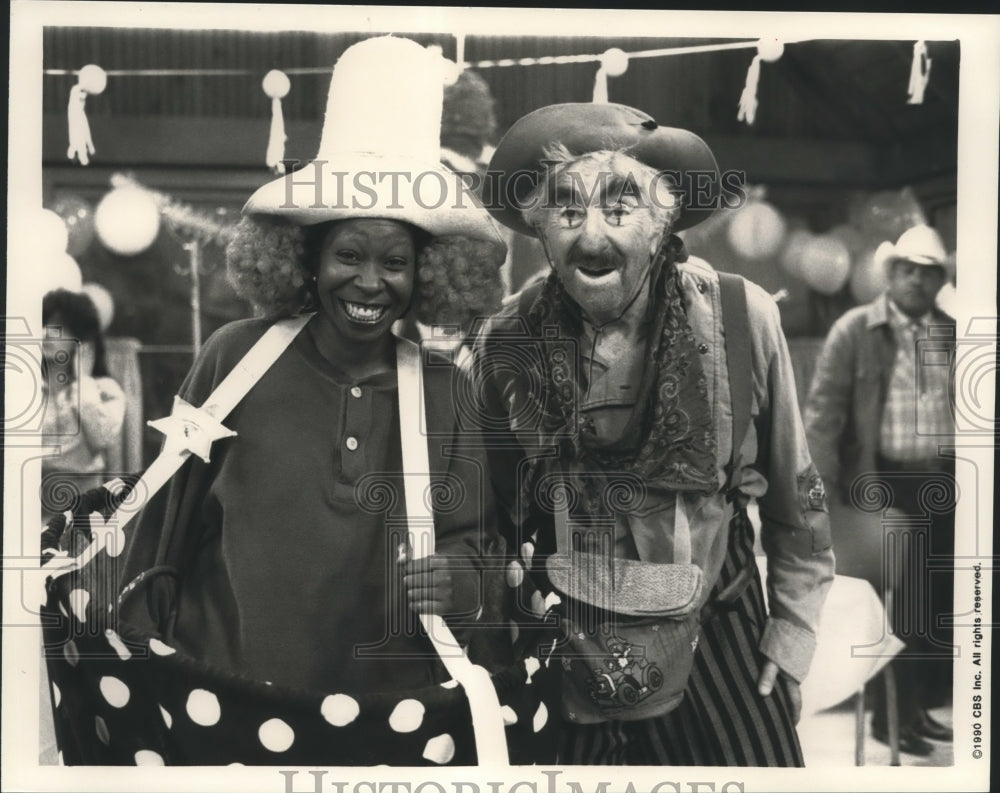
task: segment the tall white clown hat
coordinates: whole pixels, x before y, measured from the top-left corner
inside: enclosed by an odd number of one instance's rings
[[[337,62],[332,77],[320,146],[316,159],[301,169],[266,184],[254,193],[244,207],[243,213],[281,216],[301,226],[348,218],[384,218],[411,223],[435,236],[459,235],[503,243],[503,239],[482,204],[468,191],[462,191],[460,176],[442,165],[440,140],[445,63],[439,54],[405,38],[386,36],[365,40],[348,48]]]

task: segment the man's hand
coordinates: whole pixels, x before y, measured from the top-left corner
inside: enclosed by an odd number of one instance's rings
[[[418,560],[405,561],[403,582],[410,609],[417,614],[432,613],[444,616],[475,611],[478,600],[477,582],[478,574],[467,558],[432,555]]]
[[[769,696],[772,692],[780,670],[774,661],[766,660],[758,681],[758,690],[761,696]],[[785,674],[788,690],[793,722],[797,724],[801,715],[802,700],[798,682]]]

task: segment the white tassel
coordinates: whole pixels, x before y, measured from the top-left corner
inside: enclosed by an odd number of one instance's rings
[[[67,111],[69,147],[66,154],[69,160],[77,159],[84,166],[89,165],[89,158],[95,151],[85,110],[85,103],[87,92],[78,84],[71,87]]]
[[[928,55],[927,47],[924,41],[917,41],[914,46],[908,90],[908,104],[923,104],[926,87],[929,81],[929,76],[932,62]]]
[[[761,55],[757,54],[753,59],[748,70],[745,86],[739,102],[738,121],[745,121],[748,125],[752,126],[754,122],[758,104],[757,97],[757,92],[760,70]]]
[[[267,74],[262,82],[262,87],[265,93],[272,101],[272,113],[268,145],[266,150],[265,159],[267,165],[274,173],[285,174],[284,155],[286,137],[281,100],[290,92],[290,80],[284,73],[278,70],[272,70]]]
[[[78,74],[77,83],[71,89],[67,108],[68,134],[69,144],[66,156],[72,161],[75,157],[83,165],[88,165],[90,157],[95,151],[85,110],[86,97],[90,94],[101,94],[107,85],[107,75],[101,67],[90,63],[82,68]]]
[[[596,73],[593,94],[593,103],[607,104],[609,100],[608,97],[607,68],[602,62]]]
[[[266,165],[275,172],[281,174],[285,174],[284,157],[286,137],[283,116],[281,99],[275,97],[272,101],[272,114],[268,146],[266,152]]]

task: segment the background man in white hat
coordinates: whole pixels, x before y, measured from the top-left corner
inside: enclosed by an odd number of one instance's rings
[[[563,738],[560,762],[575,764],[799,766],[803,764],[795,728],[799,707],[798,687],[812,660],[818,615],[834,570],[823,486],[808,455],[788,354],[776,305],[760,288],[735,278],[722,290],[719,274],[704,262],[689,259],[674,233],[708,216],[716,205],[720,174],[705,141],[685,130],[666,128],[638,109],[612,104],[563,104],[541,108],[517,121],[498,145],[489,168],[497,191],[485,201],[498,220],[517,231],[540,238],[553,269],[547,278],[511,298],[478,339],[476,370],[496,488],[507,509],[508,543],[516,543],[538,589],[532,603],[536,614],[560,602],[564,626],[582,613],[580,627],[567,632],[561,649]],[[769,557],[768,607],[765,603],[746,506],[752,496],[759,499],[763,546]],[[728,294],[742,300],[742,312],[728,308]]]
[[[938,445],[951,443],[954,424],[952,406],[955,321],[935,306],[935,297],[947,279],[946,253],[938,233],[924,225],[906,230],[895,244],[884,242],[875,255],[888,270],[889,285],[885,293],[872,302],[849,311],[831,328],[818,361],[804,413],[810,450],[825,482],[840,506],[852,503],[851,492],[868,483],[883,482],[891,489],[892,503],[878,506],[879,518],[886,506],[923,521],[898,530],[895,544],[884,543],[880,524],[868,526],[873,536],[860,539],[870,557],[881,562],[886,551],[893,554],[882,566],[892,577],[874,583],[885,590],[894,631],[908,646],[893,663],[899,695],[900,745],[905,752],[926,756],[934,750],[926,738],[951,741],[953,731],[930,716],[926,710],[951,695],[951,628],[937,623],[952,612],[954,517],[954,460],[939,455]],[[886,698],[877,691],[872,734],[884,743],[887,739]],[[931,570],[928,555],[945,561]],[[915,552],[912,558],[903,557],[909,547]]]

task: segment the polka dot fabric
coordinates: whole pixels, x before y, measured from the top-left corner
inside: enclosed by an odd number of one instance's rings
[[[58,745],[65,765],[196,765],[371,766],[388,764],[406,766],[475,765],[477,761],[471,715],[463,688],[450,683],[399,693],[295,690],[264,681],[249,680],[205,664],[160,638],[144,636],[115,620],[106,607],[117,601],[117,593],[97,568],[51,581],[42,620]],[[542,634],[525,629],[516,663],[512,656],[506,619],[490,639],[473,639],[469,651],[473,660],[502,659],[491,667],[502,708],[512,764],[547,764],[555,761],[555,737],[551,719],[541,725],[538,712],[554,712],[557,702],[540,700],[555,693],[549,676],[559,673],[558,663],[523,662],[528,643]],[[510,582],[501,570],[495,588],[496,600],[507,611],[517,599],[531,597],[521,589],[530,585],[530,577],[515,573]]]

